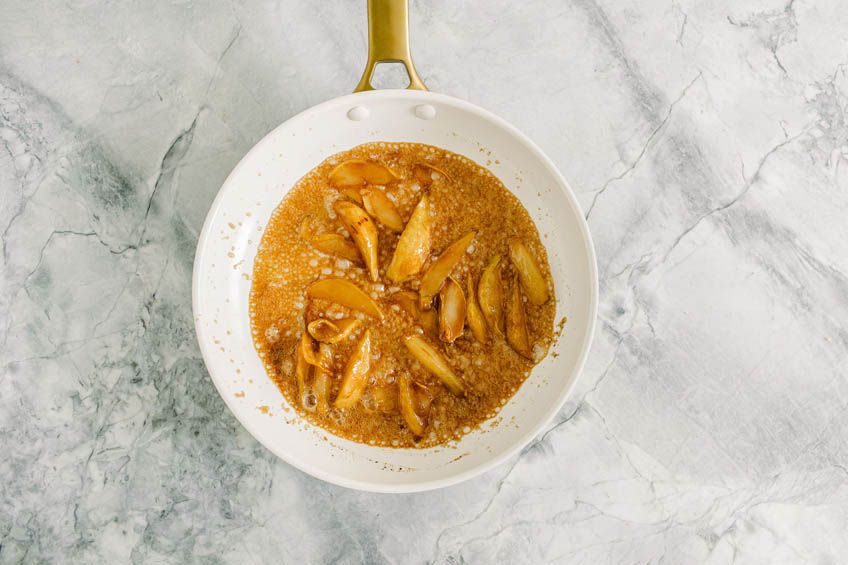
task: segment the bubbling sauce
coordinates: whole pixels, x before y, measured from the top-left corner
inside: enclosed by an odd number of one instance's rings
[[[530,374],[531,368],[543,358],[553,338],[556,304],[546,251],[529,213],[492,173],[459,154],[423,144],[374,142],[333,155],[300,179],[276,208],[264,232],[255,262],[250,299],[250,312],[254,342],[269,375],[292,406],[309,421],[337,435],[361,443],[398,448],[431,447],[461,437],[497,413]],[[355,295],[344,281],[363,291]]]

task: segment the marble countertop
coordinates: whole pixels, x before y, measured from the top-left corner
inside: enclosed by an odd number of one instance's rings
[[[848,6],[843,0],[721,0],[413,2],[411,27],[416,67],[431,89],[472,101],[508,119],[536,141],[573,184],[592,230],[599,260],[601,300],[598,328],[590,359],[574,394],[543,435],[505,465],[459,486],[422,494],[391,496],[356,492],[319,482],[278,460],[248,435],[228,412],[205,372],[194,337],[190,305],[190,279],[196,236],[215,193],[239,158],[272,127],[313,104],[352,91],[367,53],[364,2],[231,1],[77,2],[9,0],[0,5],[0,219],[3,291],[0,295],[0,562],[235,563],[257,562],[616,563],[838,562],[848,555],[848,89]]]

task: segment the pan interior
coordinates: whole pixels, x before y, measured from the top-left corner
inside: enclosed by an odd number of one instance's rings
[[[522,134],[495,116],[468,103],[436,93],[384,89],[346,96],[313,107],[273,130],[248,153],[228,177],[209,212],[198,244],[193,281],[194,314],[199,343],[210,375],[229,408],[252,435],[278,456],[308,473],[340,485],[376,491],[403,492],[446,486],[482,472],[511,455],[532,439],[563,403],[583,364],[591,338],[597,303],[597,276],[594,254],[585,221],[568,186],[547,158]],[[370,141],[413,142],[438,146],[463,155],[492,171],[521,201],[534,220],[547,250],[557,295],[557,320],[567,319],[560,338],[499,415],[453,445],[420,450],[380,448],[342,440],[300,418],[266,374],[252,343],[248,302],[253,262],[264,225],[284,195],[300,178],[329,155]]]

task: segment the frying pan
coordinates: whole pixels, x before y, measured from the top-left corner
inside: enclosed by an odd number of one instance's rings
[[[442,487],[473,477],[497,465],[525,446],[559,410],[575,383],[590,346],[597,309],[597,266],[588,228],[572,192],[551,161],[526,136],[500,118],[468,102],[428,91],[414,69],[409,48],[406,0],[369,0],[369,57],[356,93],[318,104],[281,124],[253,147],[231,172],[213,203],[200,234],[193,271],[193,307],[198,342],[210,376],[229,409],[256,439],[286,462],[320,479],[347,487],[380,492],[412,492]],[[253,263],[264,228],[276,206],[299,179],[331,154],[371,141],[424,143],[459,153],[490,169],[529,211],[547,248],[557,301],[557,321],[565,319],[559,339],[499,414],[454,444],[426,449],[393,449],[360,444],[339,438],[299,417],[267,375],[254,346],[250,328],[249,299]],[[383,61],[403,62],[411,81],[408,89],[374,90],[370,82],[376,64]]]

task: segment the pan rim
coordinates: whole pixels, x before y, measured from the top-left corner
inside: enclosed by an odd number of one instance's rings
[[[329,483],[357,490],[382,493],[406,493],[426,491],[451,486],[480,475],[496,467],[525,449],[550,423],[571,395],[584,369],[594,337],[598,309],[599,291],[597,258],[588,224],[571,187],[549,157],[527,136],[510,123],[493,113],[465,100],[434,92],[386,89],[361,92],[334,98],[305,109],[272,129],[249,149],[231,171],[219,189],[207,213],[198,238],[192,274],[192,310],[197,341],[207,371],[217,391],[232,414],[254,439],[275,455],[298,470]],[[588,264],[589,290],[588,321],[576,361],[569,369],[574,376],[569,384],[563,388],[555,402],[537,421],[501,452],[466,470],[440,478],[402,483],[389,483],[357,479],[329,471],[302,460],[262,439],[264,435],[249,421],[242,416],[237,404],[224,393],[212,368],[211,357],[212,341],[202,326],[199,315],[202,299],[199,289],[200,266],[204,264],[204,255],[208,249],[214,219],[218,216],[228,186],[245,164],[274,136],[282,130],[292,128],[328,107],[348,102],[353,105],[365,102],[374,103],[384,99],[397,97],[428,102],[443,102],[488,121],[501,128],[526,147],[556,181],[571,207],[579,218],[578,227],[581,234]]]

